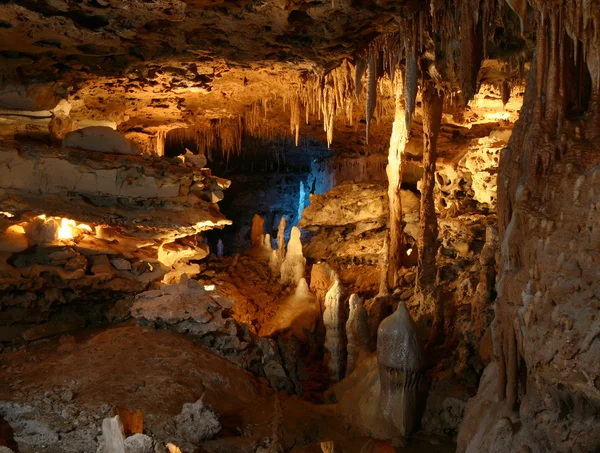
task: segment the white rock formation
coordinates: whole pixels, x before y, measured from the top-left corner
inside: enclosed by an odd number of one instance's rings
[[[140,151],[137,145],[133,142],[128,140],[120,133],[108,127],[100,126],[94,126],[72,131],[65,135],[63,141],[63,147],[78,148],[90,151],[94,151],[113,154],[138,155]]]
[[[113,417],[104,419],[102,425],[102,433],[103,453],[125,453],[124,446],[124,436],[122,430],[122,426],[119,415]]]
[[[346,323],[347,349],[347,357],[346,376],[352,373],[357,363],[359,358],[362,353],[368,352],[368,346],[370,341],[369,334],[368,315],[362,301],[357,294],[351,294],[349,301],[349,312],[348,319]]]
[[[125,439],[124,444],[125,453],[154,453],[154,443],[151,437],[141,433],[138,433]]]
[[[302,245],[300,237],[301,235],[300,230],[296,227],[292,227],[290,238],[287,248],[287,253],[280,269],[281,274],[280,281],[286,285],[297,285],[304,276],[306,261],[302,252]]]
[[[323,320],[326,331],[325,341],[326,357],[325,359],[330,372],[330,376],[333,381],[340,381],[344,375],[346,346],[345,348],[345,323],[346,312],[345,308],[346,294],[344,288],[337,278],[327,293],[325,299],[325,309],[323,313]]]
[[[407,437],[414,432],[417,422],[417,402],[419,387],[422,376],[425,360],[414,323],[403,302],[400,302],[395,312],[381,322],[378,330],[377,345],[377,357],[381,387],[380,406],[385,419],[392,423],[399,431],[402,436]]]

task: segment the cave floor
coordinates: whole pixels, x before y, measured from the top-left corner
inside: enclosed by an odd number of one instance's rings
[[[264,379],[258,378],[224,359],[200,347],[181,334],[142,328],[130,322],[106,328],[90,328],[76,333],[39,341],[13,350],[6,349],[0,355],[0,395],[0,414],[11,414],[0,421],[0,442],[22,453],[40,451],[30,445],[44,443],[48,446],[43,451],[52,453],[95,451],[94,442],[100,433],[101,419],[108,416],[113,406],[142,410],[144,414],[144,431],[157,440],[168,442],[173,429],[172,417],[180,412],[183,404],[196,401],[204,394],[204,401],[218,412],[222,429],[215,440],[204,442],[198,451],[254,451],[257,446],[275,442],[280,444],[284,450],[298,452],[321,451],[320,441],[335,441],[337,451],[359,452],[368,439],[364,434],[347,425],[336,413],[334,405],[318,405],[272,390]],[[403,452],[454,451],[454,446],[435,444],[424,438],[417,437]]]

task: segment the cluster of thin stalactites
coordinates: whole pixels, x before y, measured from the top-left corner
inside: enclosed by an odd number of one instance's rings
[[[393,122],[396,100],[400,99],[403,105],[407,130],[415,107],[420,81],[427,78],[445,92],[447,101],[451,103],[458,98],[465,102],[471,101],[478,89],[480,67],[487,54],[487,43],[494,31],[491,24],[509,20],[509,16],[518,17],[520,31],[523,35],[534,25],[526,23],[528,9],[533,8],[537,26],[537,42],[548,42],[548,51],[556,40],[561,47],[566,35],[578,44],[574,46],[576,53],[581,43],[582,52],[596,86],[600,83],[600,22],[595,18],[591,3],[581,0],[571,0],[562,5],[544,6],[544,2],[519,0],[487,0],[470,9],[468,0],[459,3],[432,1],[429,9],[423,9],[411,18],[399,20],[401,32],[384,34],[377,38],[365,49],[355,55],[352,61],[346,59],[336,68],[323,75],[306,74],[288,82],[283,94],[259,100],[250,105],[242,115],[212,121],[208,126],[204,125],[172,131],[171,139],[192,140],[200,153],[218,149],[225,158],[242,152],[244,135],[270,141],[293,136],[298,146],[303,121],[308,124],[314,121],[322,122],[328,146],[332,144],[335,125],[354,126],[364,120],[367,145],[373,120]],[[523,82],[523,61],[511,56],[504,64],[504,72],[508,78]],[[278,110],[272,108],[278,101],[289,114],[290,122],[289,133],[281,128],[268,114]],[[511,84],[505,80],[499,86],[504,104],[509,101],[511,90]],[[464,15],[466,22],[460,25],[456,18]],[[564,31],[560,36],[553,34],[557,28]],[[398,89],[402,89],[401,98],[395,95]]]

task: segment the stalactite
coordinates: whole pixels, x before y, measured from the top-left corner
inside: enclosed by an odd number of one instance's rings
[[[372,118],[375,108],[377,100],[377,79],[376,75],[377,69],[376,67],[377,63],[376,53],[374,49],[370,49],[369,53],[368,74],[367,99],[366,106],[366,142],[368,145],[369,139],[369,131]]]
[[[167,130],[159,129],[155,135],[154,154],[159,157],[163,157],[164,155],[165,146],[165,142],[167,134]]]
[[[460,47],[459,84],[462,91],[462,97],[465,104],[469,102],[473,98],[477,91],[478,81],[478,75],[483,58],[483,41],[482,26],[481,21],[476,21],[474,17],[474,11],[478,11],[479,5],[479,0],[464,0],[461,4]]]
[[[406,67],[404,85],[405,122],[406,131],[410,131],[410,122],[415,108],[417,91],[417,76],[416,45],[413,38],[407,45]]]
[[[537,97],[535,107],[535,116],[537,121],[540,121],[545,112],[544,99],[544,93],[547,62],[547,47],[545,26],[542,19],[544,17],[540,17],[537,28],[536,39],[536,87]]]
[[[521,29],[521,34],[524,35],[525,31],[525,21],[527,14],[527,0],[506,0],[506,1],[516,14],[519,16]]]
[[[504,106],[509,102],[511,95],[511,88],[510,83],[506,80],[504,80],[501,85],[501,92],[502,102]]]
[[[559,51],[558,47],[559,41],[558,19],[557,14],[550,14],[549,33],[549,54],[547,74],[546,107],[546,118],[551,124],[556,125],[558,117],[558,111],[561,107],[558,99],[559,69]]]
[[[358,102],[360,98],[360,94],[362,87],[362,79],[365,72],[367,68],[367,60],[361,56],[356,56],[355,75],[355,91],[356,101]]]
[[[295,138],[295,143],[297,147],[299,144],[299,131],[300,127],[301,107],[299,95],[295,95],[293,99],[290,106],[290,132]]]

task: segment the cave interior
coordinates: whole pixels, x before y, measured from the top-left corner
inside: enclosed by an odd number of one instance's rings
[[[427,453],[600,452],[600,201],[600,1],[586,0],[0,0],[0,453]]]

